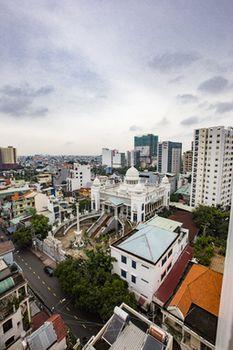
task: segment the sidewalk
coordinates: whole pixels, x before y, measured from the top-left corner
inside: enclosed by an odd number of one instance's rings
[[[53,260],[47,255],[43,252],[39,250],[31,249],[31,252],[38,257],[38,258],[45,266],[49,266],[55,269],[56,267],[56,262]]]

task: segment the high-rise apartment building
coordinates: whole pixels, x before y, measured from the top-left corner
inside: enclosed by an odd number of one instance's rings
[[[158,135],[148,134],[147,135],[137,136],[134,137],[134,150],[139,151],[140,151],[140,161],[142,161],[146,163],[147,164],[151,164],[153,160],[157,158],[157,153]]]
[[[183,173],[191,173],[192,171],[192,165],[193,151],[191,150],[189,150],[183,153]]]
[[[126,154],[126,166],[129,167],[134,166],[136,167],[140,165],[140,151],[132,150],[131,151],[127,151]]]
[[[197,129],[194,132],[193,161],[192,172],[192,183],[190,204],[193,208],[200,204],[217,206],[220,205],[225,208],[230,206],[232,188],[233,166],[233,127],[224,128],[223,126]]]
[[[13,146],[9,146],[7,147],[0,147],[0,169],[7,169],[13,167],[16,163],[16,148],[12,147]]]
[[[163,141],[163,142],[158,143],[158,172],[161,173],[172,173],[177,174],[181,172],[181,165],[182,147],[182,143],[176,142],[167,141]]]
[[[108,168],[121,168],[126,166],[126,160],[125,153],[119,152],[117,149],[111,150],[107,148],[103,148],[102,151],[102,165]]]
[[[107,167],[112,168],[112,165],[113,151],[107,148],[102,148],[102,165]]]

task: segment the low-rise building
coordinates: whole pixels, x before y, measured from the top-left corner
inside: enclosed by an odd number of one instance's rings
[[[197,264],[193,264],[186,275],[177,291],[169,303],[166,309],[162,309],[163,317],[163,326],[176,337],[180,344],[182,350],[214,350],[217,327],[222,281],[222,274],[215,271],[207,267]]]
[[[24,331],[24,320],[28,320],[30,324],[31,318],[29,304],[29,297],[27,289],[27,283],[22,274],[17,271],[13,270],[9,264],[8,266],[3,259],[0,259],[0,350],[4,350],[17,341],[21,336]]]
[[[182,227],[182,223],[157,216],[144,223],[138,225],[137,228],[115,242],[111,247],[111,255],[115,260],[113,263],[113,273],[117,274],[123,279],[128,282],[129,288],[135,295],[141,306],[147,308],[152,301],[154,294],[162,283],[185,248],[188,243],[188,230]]]
[[[83,350],[121,350],[125,349],[142,350],[173,350],[173,339],[170,334],[127,305],[123,304],[119,307],[115,307],[114,313],[107,323],[103,327],[97,335],[92,337],[84,347]]]
[[[37,176],[37,180],[40,185],[51,185],[52,183],[52,174],[50,173],[46,173],[42,172],[44,173],[39,173]]]

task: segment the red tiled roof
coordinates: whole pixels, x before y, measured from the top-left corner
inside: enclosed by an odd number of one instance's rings
[[[189,311],[191,304],[194,304],[212,314],[218,317],[223,274],[214,271],[209,268],[202,265],[193,265],[170,303],[168,307],[177,307],[185,318]]]
[[[187,266],[188,262],[192,259],[193,253],[193,249],[189,244],[184,250],[174,265],[164,281],[154,295],[155,298],[157,303],[162,306],[165,304],[172,295],[180,280]]]
[[[15,248],[12,242],[13,241],[8,240],[10,241],[1,242],[0,245],[0,255],[1,255],[5,254],[14,250]]]
[[[32,330],[34,331],[41,327],[44,323],[44,322],[48,320],[49,316],[45,311],[41,311],[39,312],[32,317]]]
[[[177,210],[174,214],[169,217],[169,219],[181,222],[183,223],[183,227],[189,230],[189,241],[192,242],[198,232],[198,228],[195,224],[192,217],[192,214],[193,213],[182,210]]]
[[[60,314],[55,314],[51,316],[49,316],[51,317],[47,320],[53,323],[53,326],[57,336],[57,341],[59,342],[64,338],[66,337],[67,333],[67,328]]]

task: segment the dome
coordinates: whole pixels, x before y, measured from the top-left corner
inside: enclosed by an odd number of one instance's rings
[[[139,173],[137,169],[133,166],[129,168],[126,173],[126,179],[129,180],[138,180],[139,178]]]
[[[93,182],[93,185],[97,187],[98,186],[100,186],[100,181],[98,177],[96,177]]]
[[[161,183],[164,184],[169,184],[169,180],[167,176],[165,175],[162,179]]]

